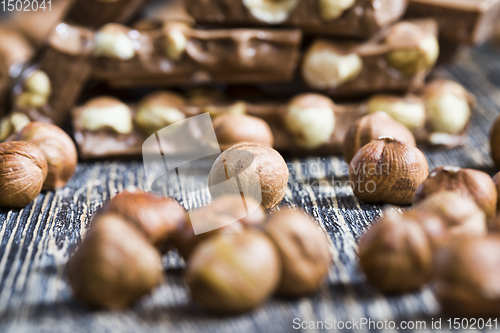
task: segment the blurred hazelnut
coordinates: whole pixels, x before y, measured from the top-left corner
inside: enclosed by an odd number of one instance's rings
[[[43,185],[43,190],[52,190],[64,187],[74,174],[78,161],[76,148],[71,138],[63,130],[56,126],[51,124],[39,122],[32,122],[14,135],[8,140],[13,141],[26,141],[38,147],[45,156],[48,166],[48,171],[46,179]]]
[[[471,117],[471,113],[472,99],[467,91],[460,84],[447,80],[435,80],[425,88],[423,96],[425,101],[428,121],[432,131],[450,134],[459,134],[464,131]]]
[[[50,96],[51,92],[52,92],[51,87],[51,82],[48,76],[44,71],[38,70],[31,74],[26,80],[24,84],[24,88],[32,93],[44,96]]]
[[[319,3],[319,8],[321,17],[325,20],[333,20],[339,18],[344,12],[346,10],[354,6],[356,0],[319,0],[318,5]]]
[[[279,254],[282,265],[281,281],[278,287],[278,292],[283,295],[298,297],[307,295],[317,290],[324,280],[332,263],[332,259],[326,237],[309,217],[301,211],[295,211],[287,210],[273,213],[269,219],[265,226],[265,232],[274,244]]]
[[[234,190],[231,186],[232,182],[227,188],[223,183],[236,177],[238,181],[238,190],[244,189],[245,194],[258,201],[262,200],[261,204],[264,209],[271,209],[278,205],[284,197],[286,192],[289,173],[287,165],[282,156],[275,150],[270,147],[261,144],[244,142],[234,145],[223,152],[215,161],[210,172],[208,179],[209,190],[214,199],[229,193],[234,194]]]
[[[497,196],[496,188],[495,184],[489,175],[483,172],[471,169],[463,169],[459,167],[451,166],[445,166],[434,169],[429,176],[419,187],[415,194],[415,202],[422,200],[432,194],[445,191],[451,191],[472,198],[480,208],[484,210],[488,221],[492,219],[496,214]]]
[[[217,117],[213,122],[216,135],[221,149],[224,150],[235,144],[243,141],[257,143],[273,147],[274,137],[268,124],[263,120],[259,118],[247,115],[233,114],[224,114]]]
[[[91,306],[102,307],[116,309],[127,307],[149,292],[162,281],[162,263],[160,255],[156,250],[136,228],[117,215],[113,214],[98,214],[93,219],[89,230],[84,240],[70,259],[67,265],[67,275],[75,298]]]
[[[162,197],[156,196],[150,193],[138,190],[134,191],[128,191],[126,190],[113,197],[102,209],[106,212],[110,212],[119,215],[126,220],[132,223],[137,229],[141,231],[152,244],[163,251],[168,249],[167,241],[170,241],[178,227],[187,223],[189,217],[183,206],[174,199],[166,197]]]
[[[412,221],[402,221],[399,213],[392,211],[386,211],[383,218],[372,226],[361,239],[359,245],[359,257],[361,267],[370,282],[383,292],[389,294],[410,292],[419,288],[431,279],[433,270],[432,263],[432,248],[426,234],[418,224]]]
[[[439,55],[439,46],[436,36],[429,34],[425,34],[416,24],[409,22],[401,22],[392,26],[386,39],[387,45],[393,49],[388,56],[388,61],[391,66],[407,75],[413,75],[422,70],[430,70],[435,64]]]
[[[128,36],[130,29],[120,24],[114,23],[109,23],[99,29],[95,36],[95,46],[92,54],[97,57],[100,56],[123,60],[127,60],[132,59],[135,55],[135,49],[132,41]]]
[[[166,47],[165,52],[168,59],[175,61],[177,61],[181,59],[185,51],[187,44],[188,40],[183,32],[184,30],[190,28],[187,24],[179,22],[168,22],[164,27]]]
[[[391,137],[412,146],[416,146],[415,138],[408,128],[393,119],[384,112],[377,112],[363,117],[356,121],[349,129],[344,140],[344,158],[347,163],[351,163],[350,162],[359,149],[371,141],[380,137]]]
[[[115,98],[104,96],[92,99],[84,105],[81,120],[83,128],[89,131],[96,131],[104,129],[109,129],[121,134],[127,134],[131,133],[133,129],[132,118],[132,114],[130,108],[125,104]]]
[[[200,244],[195,250],[187,265],[186,280],[193,299],[204,308],[209,311],[221,313],[239,313],[252,310],[264,302],[274,291],[279,281],[281,268],[277,252],[270,240],[261,233],[255,230],[248,230],[242,233],[231,235],[217,235]]]
[[[282,23],[288,19],[293,10],[298,6],[299,0],[242,0],[245,7],[257,20],[270,24],[275,24]]]
[[[40,194],[44,182],[47,176],[47,163],[42,151],[30,143],[21,141],[19,142],[8,142],[0,144],[0,207],[22,208],[29,204]]]
[[[426,158],[418,148],[411,146],[391,138],[380,138],[370,142],[361,148],[352,159],[349,169],[349,179],[355,195],[360,199],[366,202],[373,203],[385,203],[397,205],[409,205],[413,203],[413,198],[416,190],[424,181],[428,175],[428,166]]]
[[[16,112],[4,117],[0,121],[0,141],[5,141],[8,137],[14,133],[18,132],[31,122],[28,116],[23,113],[17,112]]]
[[[17,96],[15,102],[15,106],[22,109],[28,108],[32,108],[40,107],[48,103],[48,96],[45,96],[36,94],[26,91],[24,91]]]
[[[299,95],[294,98],[288,103],[284,119],[286,129],[290,132],[294,141],[298,146],[309,149],[317,148],[329,141],[335,129],[335,121],[334,104],[331,99],[322,95],[309,93]]]
[[[498,278],[500,274],[500,238],[497,234],[484,237],[474,237],[455,242],[449,247],[440,252],[436,259],[436,265],[435,290],[441,306],[446,313],[458,317],[487,317],[492,316],[496,317],[500,315],[500,290],[498,286]]]
[[[374,113],[380,111],[386,112],[389,115],[395,120],[401,123],[413,132],[424,127],[426,119],[426,113],[424,104],[421,99],[413,95],[409,95],[405,97],[401,97],[388,95],[375,95],[368,102],[368,113]]]
[[[216,235],[223,234],[234,234],[241,233],[248,228],[260,226],[265,220],[265,214],[259,203],[247,197],[243,203],[241,196],[223,196],[206,206],[190,213],[190,217],[178,225],[172,239],[175,246],[184,259],[188,260],[194,249],[202,242]],[[200,224],[196,226],[198,231],[204,231],[196,234],[192,222]]]
[[[494,162],[497,167],[500,167],[500,117],[498,117],[495,122],[491,131],[490,136],[490,145],[492,158]]]
[[[362,70],[363,64],[362,60],[357,54],[353,53],[343,54],[342,51],[333,44],[324,40],[316,40],[305,54],[301,69],[302,75],[305,81],[310,88],[323,90],[336,88],[347,82],[356,78]]]
[[[148,95],[139,102],[137,112],[135,116],[135,121],[137,125],[142,131],[148,135],[150,135],[176,122],[186,118],[183,112],[178,110],[186,104],[183,97],[175,93],[165,91],[161,91]]]
[[[238,101],[228,105],[206,105],[202,107],[202,112],[208,112],[213,120],[214,119],[222,115],[228,114],[233,115],[245,115],[247,111],[247,106],[245,102],[241,101]]]

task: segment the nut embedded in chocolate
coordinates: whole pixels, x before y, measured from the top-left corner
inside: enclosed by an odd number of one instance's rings
[[[426,113],[424,104],[421,99],[413,95],[410,94],[404,97],[388,95],[376,95],[369,99],[368,104],[368,113],[374,113],[380,111],[385,112],[398,122],[404,125],[409,129],[414,132],[424,127],[426,119]]]
[[[114,58],[120,60],[125,60],[132,59],[135,55],[135,51],[133,41],[128,36],[130,29],[122,25],[114,23],[109,23],[101,28],[95,35],[95,46],[93,52],[93,56],[97,57],[101,56],[104,57]]]
[[[103,96],[92,99],[84,105],[81,120],[83,128],[89,131],[95,131],[108,129],[121,134],[126,134],[131,133],[133,129],[132,114],[129,107],[117,99],[112,97]]]
[[[137,111],[135,115],[135,123],[145,134],[150,135],[178,121],[185,119],[186,117],[183,112],[178,110],[186,104],[185,99],[181,96],[175,93],[166,91],[158,91],[160,92],[153,93],[143,98],[138,104]]]

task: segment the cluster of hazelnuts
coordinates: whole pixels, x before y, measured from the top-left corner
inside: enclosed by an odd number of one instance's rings
[[[189,213],[175,199],[157,196],[139,190],[122,192],[114,197],[97,212],[83,241],[69,261],[67,267],[67,275],[75,297],[90,306],[110,308],[122,308],[132,304],[158,286],[162,280],[162,267],[161,254],[175,247],[186,262],[185,279],[192,298],[206,310],[218,313],[238,313],[251,310],[260,305],[275,292],[291,297],[307,295],[318,289],[328,273],[332,260],[327,239],[323,233],[305,213],[297,210],[281,210],[266,216],[265,210],[273,209],[284,197],[287,185],[288,171],[285,161],[275,150],[267,146],[253,143],[241,143],[227,149],[213,164],[209,177],[209,185],[233,177],[234,173],[240,171],[245,155],[230,153],[235,151],[252,152],[256,167],[250,171],[260,173],[262,203],[246,197],[243,205],[241,196],[212,193],[214,201],[209,205]],[[195,234],[192,221],[201,221],[211,227],[211,231]]]

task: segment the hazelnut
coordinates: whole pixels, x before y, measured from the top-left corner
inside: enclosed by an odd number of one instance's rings
[[[411,221],[402,221],[399,213],[392,211],[386,211],[383,218],[372,226],[361,239],[359,245],[359,258],[361,267],[370,282],[383,292],[389,294],[410,292],[419,288],[430,280],[433,272],[432,261],[432,248],[426,234],[418,223]]]
[[[282,23],[288,19],[293,10],[298,6],[299,0],[242,0],[245,7],[257,20],[270,24],[277,24]]]
[[[498,117],[495,122],[491,131],[490,136],[490,145],[492,158],[494,162],[494,164],[498,167],[500,167],[500,117]]]
[[[265,232],[277,249],[281,260],[282,266],[281,280],[277,291],[282,295],[298,297],[307,295],[317,290],[327,275],[329,268],[332,263],[332,259],[327,240],[322,232],[306,214],[300,211],[285,210],[273,213],[269,219],[265,226]]]
[[[122,60],[127,60],[132,59],[135,55],[135,51],[133,42],[128,35],[130,29],[120,24],[112,23],[108,23],[99,29],[95,36],[95,46],[92,54],[97,57],[102,56]]]
[[[428,122],[432,131],[450,134],[459,134],[464,131],[471,117],[471,113],[472,99],[467,91],[460,84],[447,80],[435,80],[424,89],[423,99],[425,99]]]
[[[46,179],[43,185],[43,190],[52,190],[64,187],[73,175],[76,169],[78,159],[76,148],[71,138],[63,130],[56,126],[51,124],[39,122],[32,122],[26,126],[12,137],[8,141],[26,141],[38,147],[44,155],[46,159],[48,167],[48,171]]]
[[[354,79],[360,74],[363,64],[361,57],[354,53],[349,53],[345,54],[337,47],[332,43],[325,40],[316,40],[311,46],[305,54],[301,69],[302,75],[305,81],[310,88],[323,90],[328,89],[333,89],[338,87],[345,83]]]
[[[156,250],[136,228],[127,222],[120,216],[113,214],[99,214],[94,217],[89,230],[84,240],[70,259],[67,265],[67,274],[74,296],[79,300],[91,306],[117,309],[127,307],[149,292],[162,281],[162,263],[160,255]]]
[[[17,96],[15,102],[15,106],[22,109],[31,108],[35,108],[40,107],[48,103],[48,97],[24,91]]]
[[[287,106],[284,118],[285,127],[291,134],[294,141],[298,146],[309,149],[317,148],[329,141],[335,129],[335,121],[334,104],[331,99],[322,95],[308,93],[310,94],[302,94],[297,96],[290,101]]]
[[[165,53],[168,59],[175,61],[180,60],[185,52],[188,40],[182,31],[190,27],[187,24],[179,22],[171,22],[166,24],[164,28],[166,45]]]
[[[132,118],[132,114],[130,108],[125,104],[115,98],[104,96],[92,99],[84,105],[81,120],[83,128],[89,131],[96,131],[106,129],[108,129],[121,134],[127,134],[131,133],[133,129]]]
[[[248,230],[242,233],[231,235],[217,235],[205,241],[196,248],[188,263],[186,273],[186,280],[193,299],[207,310],[220,313],[238,313],[252,310],[264,302],[274,291],[279,281],[280,275],[280,263],[278,254],[271,241],[260,232],[253,230]]]
[[[208,112],[213,120],[214,119],[220,116],[225,114],[238,115],[245,115],[247,111],[247,106],[245,102],[241,101],[238,101],[228,105],[206,105],[201,108],[203,112]]]
[[[17,97],[15,103],[17,107],[22,108],[38,107],[42,106],[46,104],[51,94],[51,84],[50,79],[46,73],[40,70],[37,70],[30,74],[27,78],[24,83],[23,91]]]
[[[174,199],[166,197],[162,197],[156,196],[150,193],[138,190],[134,191],[130,191],[126,190],[113,197],[103,208],[104,212],[110,212],[119,215],[140,230],[151,243],[158,248],[163,251],[167,249],[167,241],[170,241],[178,227],[187,223],[189,219],[188,215],[183,206]]]
[[[319,0],[318,4],[319,6],[320,14],[323,19],[328,21],[333,20],[338,18],[348,9],[354,6],[356,0]]]
[[[1,119],[0,124],[0,141],[4,141],[11,135],[19,131],[31,122],[28,116],[23,113],[15,112]]]
[[[406,126],[410,131],[415,131],[424,127],[426,119],[426,113],[424,104],[421,99],[415,96],[411,95],[404,97],[385,95],[375,95],[368,102],[368,113],[374,113],[380,111],[386,112],[389,115],[395,120]]]
[[[184,220],[183,223],[179,224],[172,238],[173,244],[184,259],[188,260],[194,249],[203,241],[216,235],[241,233],[248,228],[257,227],[264,222],[266,217],[264,212],[257,201],[247,198],[243,201],[241,196],[229,195],[218,198],[207,206],[194,211],[189,214],[189,218]],[[193,223],[197,224],[194,227]]]
[[[43,184],[47,176],[47,162],[41,150],[30,143],[21,141],[19,142],[8,142],[0,144],[0,207],[22,208],[32,202],[38,196],[42,189]]]
[[[178,110],[186,104],[183,97],[175,93],[164,91],[160,91],[147,96],[139,102],[137,112],[135,116],[135,121],[137,125],[142,131],[148,135],[150,135],[176,122],[186,118],[183,112]]]
[[[492,219],[496,214],[497,196],[496,188],[495,184],[489,175],[480,171],[452,166],[445,166],[434,169],[426,180],[421,185],[415,193],[415,202],[422,200],[432,194],[445,191],[452,191],[464,196],[472,198],[480,208],[484,210],[488,221]]]
[[[274,141],[273,135],[269,126],[265,121],[259,118],[251,116],[238,114],[222,114],[213,121],[215,131],[221,150],[224,150],[237,143],[242,141],[258,143],[263,145],[272,146]]]
[[[408,128],[393,119],[384,112],[377,112],[366,116],[365,116],[356,121],[349,129],[344,140],[344,158],[347,163],[351,163],[350,162],[359,149],[371,141],[380,137],[392,137],[411,146],[416,146],[415,138]]]
[[[284,197],[286,192],[289,173],[287,165],[282,156],[275,150],[270,147],[261,144],[244,142],[234,145],[223,152],[215,161],[210,171],[208,179],[209,191],[214,199],[229,193],[235,194],[234,190],[225,186],[227,180],[231,180],[237,177],[239,191],[243,189],[245,194],[260,202],[264,209],[271,209],[278,205]]]
[[[400,22],[391,27],[385,42],[392,50],[389,54],[387,59],[390,65],[401,72],[406,75],[413,75],[422,70],[430,70],[435,64],[439,55],[439,45],[436,37],[431,34],[425,34],[416,24],[409,22]]]
[[[384,203],[398,205],[408,205],[412,204],[415,192],[428,175],[428,166],[426,158],[421,151],[417,148],[391,138],[380,138],[370,142],[361,148],[352,159],[349,168],[349,179],[355,195],[360,199],[366,202],[373,203]]]
[[[435,288],[437,296],[444,311],[449,314],[458,317],[487,317],[500,315],[500,290],[498,286],[498,276],[500,276],[500,237],[496,235],[491,235],[484,237],[474,237],[455,242],[449,247],[440,252],[436,258],[436,267]]]

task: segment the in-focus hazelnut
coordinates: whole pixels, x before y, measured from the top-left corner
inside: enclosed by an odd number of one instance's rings
[[[438,299],[445,313],[458,317],[496,317],[500,315],[500,289],[498,285],[498,276],[500,276],[500,237],[496,235],[490,235],[485,237],[474,237],[455,242],[449,247],[440,252],[436,258],[436,267],[435,288]]]
[[[413,132],[424,127],[426,119],[426,113],[424,104],[421,99],[413,95],[409,95],[402,97],[387,95],[375,95],[368,102],[368,113],[374,113],[380,111],[386,112],[389,115],[394,119],[404,125]]]
[[[140,230],[151,243],[162,251],[168,250],[167,242],[171,240],[177,228],[187,223],[189,217],[183,206],[174,199],[166,197],[157,196],[150,193],[139,190],[131,191],[126,190],[116,195],[103,207],[103,211],[113,213],[119,215]]]
[[[321,17],[325,20],[333,20],[340,17],[344,12],[346,10],[350,8],[355,4],[355,0],[319,0],[318,5],[319,3],[319,8]]]
[[[187,44],[188,40],[183,32],[186,29],[190,27],[187,24],[179,22],[170,22],[165,25],[164,29],[165,35],[166,46],[165,52],[168,59],[175,61],[177,61],[181,59],[185,51]]]
[[[284,117],[285,127],[292,136],[293,140],[298,146],[309,149],[317,148],[329,141],[335,129],[335,121],[334,104],[331,99],[322,95],[309,93],[299,95],[294,98],[288,103]]]
[[[27,125],[31,122],[28,116],[23,113],[15,112],[11,114],[2,118],[0,122],[0,141],[4,141],[11,135],[23,129]]]
[[[413,75],[422,70],[430,70],[435,64],[439,55],[439,44],[436,37],[431,34],[425,34],[416,24],[409,22],[401,22],[392,26],[386,39],[387,45],[393,49],[388,56],[388,61],[390,65],[404,74],[409,75]]]
[[[347,163],[351,163],[350,162],[359,149],[371,141],[380,137],[391,137],[412,146],[416,146],[415,138],[408,128],[402,124],[394,120],[384,112],[377,112],[361,118],[350,127],[344,139],[344,158]]]
[[[361,148],[352,159],[349,168],[349,179],[355,195],[360,199],[366,202],[373,203],[385,203],[397,205],[409,205],[413,203],[413,198],[416,190],[428,176],[428,164],[426,159],[422,152],[417,148],[391,138],[380,138],[370,142]]]
[[[175,246],[184,259],[188,260],[194,249],[203,241],[216,235],[223,234],[234,234],[241,233],[246,229],[259,226],[264,222],[266,217],[264,212],[257,202],[247,197],[243,203],[241,196],[223,196],[206,206],[190,213],[190,217],[184,220],[184,223],[178,225],[172,239]],[[197,226],[199,230],[208,231],[196,234],[193,227],[193,223],[203,224]]]
[[[261,21],[265,22],[269,24],[275,24],[282,23],[288,19],[293,10],[298,6],[299,0],[242,0],[243,4],[252,15],[257,19]]]
[[[344,53],[332,43],[324,40],[316,40],[305,54],[301,69],[302,75],[305,81],[310,88],[323,90],[336,88],[347,82],[356,78],[360,73],[363,67],[363,63],[361,57],[354,53]]]
[[[123,60],[132,59],[135,55],[135,51],[133,42],[128,35],[130,29],[120,24],[113,23],[109,23],[99,29],[95,36],[95,46],[92,54],[97,57],[100,56]]]
[[[103,96],[92,99],[84,105],[81,120],[83,128],[89,131],[95,131],[107,129],[122,134],[127,134],[131,133],[133,129],[132,116],[131,110],[128,106],[117,99],[111,97]]]
[[[47,176],[47,162],[41,150],[30,143],[21,141],[17,142],[8,142],[0,144],[0,207],[22,208],[32,202],[38,196],[42,189],[43,184]]]
[[[257,143],[272,147],[274,141],[274,137],[268,124],[263,120],[259,118],[251,116],[238,114],[224,114],[217,117],[213,122],[214,127],[218,142],[221,149],[224,150],[235,144],[243,141]]]
[[[455,82],[447,80],[435,80],[424,89],[423,97],[426,104],[426,109],[428,121],[431,130],[435,132],[440,132],[450,134],[459,134],[464,131],[470,120],[473,100],[468,92],[462,86]]]
[[[162,263],[160,255],[139,230],[119,216],[114,214],[98,214],[93,219],[89,230],[84,240],[70,259],[67,265],[67,275],[75,298],[91,306],[117,309],[126,307],[132,304],[140,298],[153,290],[162,281]]]
[[[433,272],[432,261],[432,249],[431,244],[426,234],[419,224],[412,221],[402,221],[399,213],[392,211],[386,211],[383,218],[372,226],[361,239],[359,245],[359,257],[361,267],[369,281],[385,294],[402,293],[414,291],[430,280]]]
[[[40,149],[45,156],[48,166],[48,171],[46,179],[43,185],[43,190],[52,190],[64,187],[74,174],[78,161],[76,148],[71,138],[60,128],[52,124],[37,122],[32,122],[14,135],[8,140],[13,141],[26,141],[34,145]]]
[[[422,200],[432,194],[445,191],[452,191],[464,196],[472,198],[476,203],[485,213],[488,221],[492,219],[496,214],[497,196],[496,188],[495,184],[489,175],[481,171],[470,169],[463,169],[459,167],[451,166],[445,166],[434,169],[429,176],[421,185],[415,193],[415,202]]]
[[[500,117],[498,117],[495,122],[490,133],[490,141],[491,155],[495,165],[500,168]]]
[[[298,297],[309,294],[317,290],[324,280],[328,273],[329,268],[332,263],[332,259],[327,240],[325,236],[310,218],[304,213],[300,211],[285,210],[273,213],[264,227],[267,235],[272,241],[279,253],[282,265],[282,270],[280,283],[278,287],[278,292],[283,295]]]
[[[238,182],[238,187],[244,189],[245,194],[258,201],[261,200],[261,204],[264,209],[271,209],[278,205],[284,197],[286,192],[289,173],[287,165],[282,156],[275,150],[268,146],[255,143],[247,143],[245,142],[234,145],[223,152],[215,161],[210,172],[208,179],[209,190],[214,199],[229,193],[234,194],[233,187],[226,188],[225,186],[215,186],[233,178],[237,176]],[[254,181],[261,182],[255,185]]]
[[[253,230],[248,230],[240,234],[228,235],[218,235],[207,240],[197,247],[188,263],[186,273],[186,279],[192,298],[206,310],[221,313],[239,313],[252,310],[264,302],[274,291],[279,281],[281,268],[278,254],[271,241],[260,232]]]
[[[182,107],[186,104],[183,97],[175,93],[164,91],[160,91],[147,96],[139,102],[137,112],[135,115],[135,121],[137,125],[142,131],[148,135],[150,135],[176,122],[186,118],[184,114],[180,109]]]

